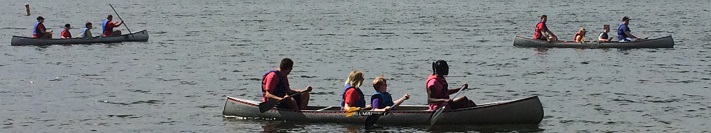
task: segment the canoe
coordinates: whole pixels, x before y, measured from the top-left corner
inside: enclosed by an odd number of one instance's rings
[[[444,111],[438,118],[437,125],[477,124],[539,124],[542,120],[544,114],[542,104],[537,96],[533,96],[527,98],[487,103],[473,107]],[[351,117],[345,117],[345,112],[340,110],[340,106],[309,106],[306,110],[298,111],[287,110],[274,108],[264,113],[260,113],[258,107],[259,101],[248,100],[227,96],[223,112],[223,117],[256,118],[283,120],[289,122],[339,123],[352,123],[363,124],[368,115],[376,112],[365,111]],[[393,109],[390,114],[381,116],[376,124],[409,125],[429,125],[428,120],[434,111],[428,111],[428,105],[400,105],[400,107]]]
[[[572,41],[553,42],[549,42],[541,40],[532,39],[527,37],[516,36],[513,41],[513,45],[517,47],[525,47],[548,48],[617,48],[624,49],[647,48],[673,48],[675,44],[674,43],[672,36],[668,36],[654,39],[645,39],[633,42],[619,42],[615,41],[609,42],[603,42],[593,41],[581,43],[572,42]]]
[[[96,37],[89,39],[76,38],[66,39],[59,39],[55,38],[49,39],[43,39],[17,36],[13,36],[11,42],[11,46],[18,46],[39,45],[43,45],[66,44],[80,44],[103,43],[109,43],[132,42],[144,42],[148,41],[149,37],[148,32],[145,30],[134,32],[135,33],[125,34],[120,36],[108,37]]]

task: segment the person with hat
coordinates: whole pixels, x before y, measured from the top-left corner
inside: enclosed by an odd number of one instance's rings
[[[43,23],[45,19],[41,16],[39,16],[37,17],[37,21],[35,24],[33,28],[33,33],[32,38],[51,38],[52,36],[52,30],[47,30]]]
[[[622,23],[618,26],[617,33],[619,41],[620,42],[630,42],[634,41],[639,40],[639,38],[631,34],[631,31],[629,27],[628,28],[630,18],[626,16],[625,15],[622,19]]]
[[[71,27],[71,25],[69,24],[65,24],[64,29],[61,33],[60,36],[61,39],[67,39],[71,38],[71,32],[70,34],[69,30]]]
[[[105,19],[102,23],[102,37],[116,36],[120,36],[121,35],[121,31],[119,30],[114,31],[113,28],[121,26],[123,23],[123,21],[117,22],[113,22],[112,20],[113,16],[108,14],[107,19]]]
[[[547,41],[551,42],[552,41],[558,41],[557,37],[553,32],[548,29],[546,25],[547,19],[547,15],[543,15],[540,17],[540,21],[537,24],[535,30],[534,36],[533,39],[535,39]]]
[[[427,78],[426,85],[427,97],[427,102],[429,106],[429,110],[435,110],[442,107],[446,105],[448,109],[455,109],[459,108],[472,107],[477,105],[465,96],[460,97],[452,99],[448,96],[468,87],[468,83],[464,83],[460,88],[448,89],[448,84],[445,78],[446,75],[448,75],[448,71],[449,69],[446,61],[442,60],[438,60],[432,64],[433,70],[434,72]]]

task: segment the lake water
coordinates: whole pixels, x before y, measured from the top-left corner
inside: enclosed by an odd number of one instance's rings
[[[105,16],[113,13],[107,2],[94,0],[54,1],[29,0],[25,1],[2,0],[0,7],[0,106],[0,132],[297,132],[363,132],[361,125],[292,123],[276,121],[229,119],[221,116],[225,95],[259,100],[261,76],[285,57],[292,58],[296,64],[290,78],[293,89],[314,86],[311,105],[335,105],[339,103],[343,81],[351,69],[364,70],[367,83],[379,74],[387,75],[390,92],[397,97],[409,92],[413,97],[404,104],[425,104],[424,80],[431,71],[430,63],[440,59],[449,61],[450,67],[449,81],[454,87],[468,82],[472,89],[462,94],[480,103],[538,95],[543,103],[545,116],[540,125],[468,125],[436,127],[430,131],[496,132],[711,132],[711,54],[711,33],[709,1],[699,0],[683,1],[560,1],[475,1],[463,0],[441,1],[411,0],[375,1],[321,0],[312,1],[152,0],[129,0],[112,3],[131,31],[148,30],[150,38],[149,42],[41,47],[29,46],[10,46],[11,35],[29,36],[38,14],[46,18],[45,25],[58,35],[65,22],[73,25],[72,33],[79,34],[79,28],[86,22],[92,22],[97,29]],[[530,36],[541,14],[548,14],[548,27],[562,39],[570,40],[579,27],[584,26],[589,31],[588,40],[596,36],[604,24],[612,24],[613,33],[622,16],[630,16],[633,35],[654,38],[673,35],[676,46],[670,49],[555,49],[541,50],[512,47],[514,35]],[[428,127],[424,125],[379,127],[376,131],[397,132],[426,132]],[[25,16],[24,3],[30,3],[32,16]],[[375,93],[368,84],[362,87],[365,94]],[[128,33],[124,26],[116,28]]]

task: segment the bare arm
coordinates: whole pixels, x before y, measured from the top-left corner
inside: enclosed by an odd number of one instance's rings
[[[628,37],[635,38],[639,38],[635,36],[630,33],[630,31],[626,31],[624,32]]]
[[[410,96],[409,94],[405,94],[404,96],[399,99],[395,101],[394,100],[394,105],[398,105],[399,106],[401,103],[410,98],[408,97]],[[388,111],[393,108],[396,107],[398,106],[385,106],[387,107],[380,109],[373,109],[373,111]]]
[[[279,101],[284,99],[289,98],[289,95],[283,96],[285,97],[280,97],[270,93],[269,91],[265,91],[264,93],[266,98],[269,99],[277,100]]]
[[[431,94],[432,96],[432,94],[431,90],[436,88],[432,87],[429,87],[431,88],[427,89],[427,94],[428,100],[427,98],[428,103],[432,103],[445,102],[449,101],[449,99],[444,99],[432,98]]]
[[[449,95],[453,94],[459,91],[463,88],[467,88],[468,86],[467,82],[466,84],[465,82],[461,87],[457,88],[449,89],[448,91]]]
[[[546,31],[550,36],[557,37],[552,31],[548,30]]]

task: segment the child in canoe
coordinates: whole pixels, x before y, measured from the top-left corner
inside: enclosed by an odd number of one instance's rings
[[[398,105],[408,99],[409,99],[409,94],[405,94],[399,99],[393,102],[392,98],[390,93],[387,92],[387,85],[386,80],[385,80],[383,75],[378,75],[373,81],[372,85],[376,92],[371,98],[371,104],[373,108],[373,111],[388,111],[393,108],[395,108],[392,106],[396,104]]]
[[[584,27],[581,27],[577,33],[575,34],[574,38],[574,42],[581,43],[585,41],[585,39],[586,31]]]
[[[341,104],[342,110],[346,111],[355,110],[360,110],[366,108],[366,103],[364,97],[364,95],[359,87],[361,86],[364,80],[362,71],[354,70],[350,72],[348,77],[344,86],[344,91],[342,95],[343,100]]]

